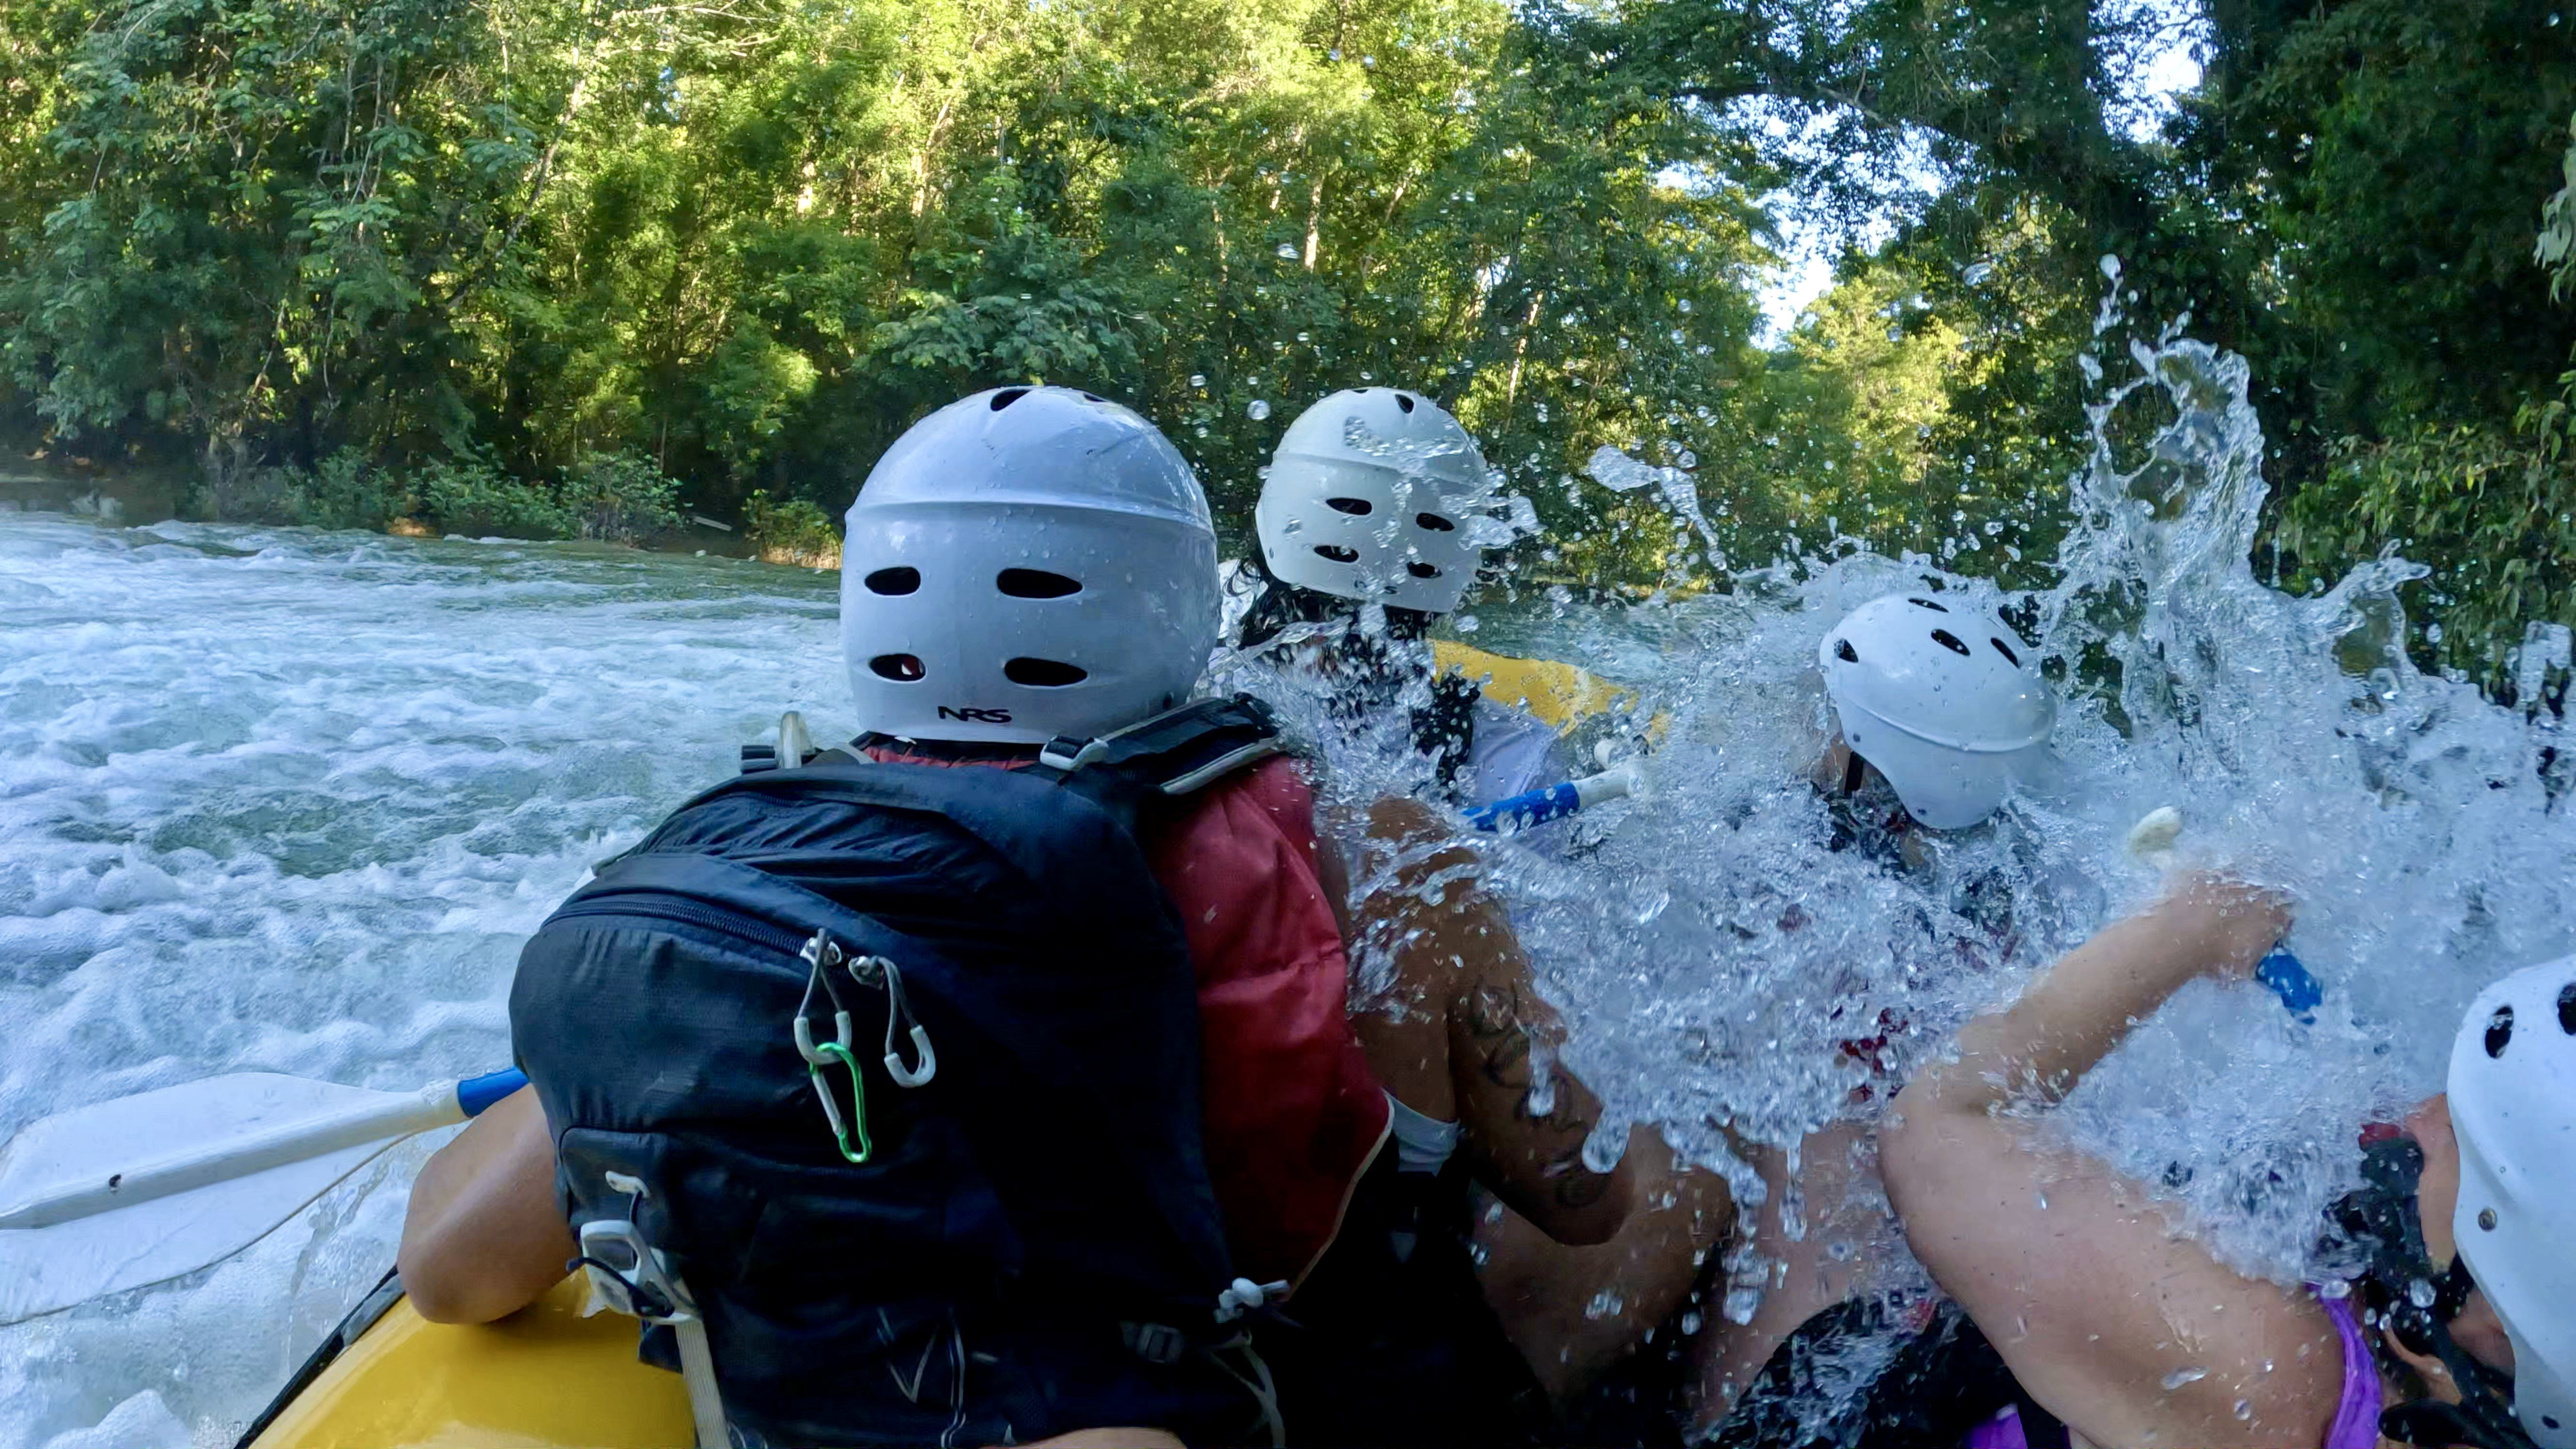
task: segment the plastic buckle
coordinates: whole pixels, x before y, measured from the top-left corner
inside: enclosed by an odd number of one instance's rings
[[[695,1319],[694,1302],[668,1270],[635,1223],[627,1219],[599,1219],[582,1225],[578,1237],[582,1266],[597,1300],[614,1310],[649,1323],[668,1324]]]
[[[1122,1322],[1120,1326],[1122,1339],[1127,1347],[1146,1362],[1160,1366],[1167,1366],[1178,1362],[1186,1352],[1188,1345],[1186,1337],[1177,1329],[1167,1325],[1151,1323]]]
[[[1069,736],[1058,736],[1042,748],[1039,757],[1040,763],[1064,772],[1070,773],[1103,757],[1109,749],[1106,741],[1098,738],[1082,740]]]

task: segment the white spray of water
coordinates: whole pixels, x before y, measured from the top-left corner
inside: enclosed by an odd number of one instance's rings
[[[2152,807],[2174,804],[2191,820],[2184,858],[2229,860],[2291,889],[2302,904],[2293,944],[2328,983],[2326,1016],[2302,1028],[2260,991],[2187,990],[2086,1083],[2063,1115],[2077,1138],[2136,1175],[2171,1188],[2223,1257],[2288,1282],[2308,1271],[2320,1211],[2353,1181],[2355,1129],[2436,1090],[2458,1014],[2481,985],[2576,941],[2576,833],[2556,804],[2557,720],[2491,706],[2466,684],[2420,674],[2407,659],[2397,588],[2422,570],[2393,556],[2363,565],[2322,597],[2294,599],[2258,582],[2247,559],[2263,497],[2262,440],[2241,360],[2174,336],[2130,349],[2135,372],[2091,409],[2098,451],[2072,488],[2075,517],[2054,590],[2015,601],[1914,558],[1862,555],[1746,574],[1734,595],[1576,618],[1520,641],[1647,686],[1649,710],[1669,711],[1667,743],[1646,763],[1654,797],[1578,823],[1579,849],[1548,854],[1498,841],[1489,856],[1553,992],[1577,1026],[1567,1061],[1605,1093],[1615,1118],[1658,1122],[1678,1149],[1748,1185],[1719,1128],[1780,1145],[1833,1120],[1864,1116],[1959,1024],[2153,890],[2156,876],[2124,851],[2126,830]],[[1806,779],[1831,724],[1812,665],[1817,638],[1843,611],[1883,592],[1948,587],[1989,608],[2019,603],[2052,674],[2073,678],[2049,769],[1986,827],[1909,841],[1901,853],[1848,847],[1849,828]],[[2153,432],[2144,458],[2116,457],[2117,418]],[[2546,630],[2524,652],[2527,672],[2554,662]]]

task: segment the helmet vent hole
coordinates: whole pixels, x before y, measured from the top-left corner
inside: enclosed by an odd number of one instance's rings
[[[1332,561],[1343,563],[1357,563],[1359,556],[1355,549],[1337,545],[1316,545],[1313,550],[1315,554]]]
[[[2500,1058],[2510,1042],[2514,1026],[2514,1012],[2509,1004],[2497,1008],[2486,1028],[2484,1036],[2485,1051],[2490,1058]]]
[[[1398,391],[1395,395],[1397,404],[1402,412],[1409,414],[1416,409],[1416,400],[1408,393]]]
[[[1456,523],[1438,514],[1424,512],[1417,515],[1415,520],[1418,526],[1428,531],[1439,532],[1451,532],[1456,530]]]
[[[1051,599],[1065,597],[1082,591],[1082,584],[1076,579],[1046,571],[1022,568],[1012,568],[1001,570],[996,579],[997,589],[1006,596],[1028,599]]]
[[[866,575],[863,581],[866,588],[873,593],[886,596],[899,596],[910,595],[919,589],[921,580],[919,570],[908,566],[895,566],[876,570]]]
[[[1990,645],[2010,663],[2017,668],[2022,664],[2016,653],[1999,638],[1990,638]]]
[[[1837,641],[1835,653],[1837,658],[1845,662],[1855,664],[1859,662],[1858,656],[1853,646],[1848,639]]]
[[[1374,512],[1373,504],[1363,499],[1342,497],[1325,499],[1328,507],[1338,512],[1352,516],[1367,516]]]
[[[1012,388],[1002,390],[994,394],[989,405],[992,411],[999,412],[1027,395],[1030,390],[1026,388]]]
[[[1431,564],[1415,561],[1407,565],[1408,571],[1413,577],[1421,579],[1430,579],[1438,577],[1441,571]]]
[[[2576,980],[2572,980],[2560,989],[2557,999],[2557,1016],[2563,1032],[2576,1037]]]
[[[1015,657],[1005,664],[1003,674],[1011,682],[1025,686],[1047,688],[1069,686],[1087,679],[1087,671],[1068,663],[1029,657]]]
[[[1971,649],[1947,630],[1934,629],[1931,636],[1934,641],[1963,657],[1971,657]]]
[[[871,659],[869,666],[872,672],[884,679],[900,682],[912,682],[922,680],[926,672],[922,663],[916,656],[905,654],[884,654]]]
[[[1949,612],[1943,604],[1924,598],[1909,598],[1908,602],[1914,605],[1931,611],[1945,613]]]

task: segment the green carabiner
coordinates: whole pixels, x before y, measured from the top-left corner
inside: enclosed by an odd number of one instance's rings
[[[841,1155],[851,1164],[865,1164],[874,1150],[866,1126],[866,1108],[863,1079],[856,1060],[841,1042],[823,1042],[814,1049],[817,1056],[839,1061],[848,1072],[853,1106],[852,1116],[846,1125],[824,1076],[821,1062],[808,1060],[809,1079],[822,1102]],[[854,1131],[857,1139],[855,1151],[850,1143]]]
[[[818,931],[799,956],[809,964],[809,980],[792,1025],[796,1049],[808,1066],[809,1078],[843,1158],[853,1164],[866,1164],[874,1150],[865,1125],[866,1105],[862,1072],[850,1050],[852,1035],[851,1016],[831,979],[829,969],[846,958],[827,932]],[[835,1040],[815,1042],[810,1017],[815,987],[819,982],[832,1003]],[[838,1061],[849,1074],[853,1116],[846,1123],[822,1069],[830,1061]],[[854,1125],[857,1147],[851,1145]]]

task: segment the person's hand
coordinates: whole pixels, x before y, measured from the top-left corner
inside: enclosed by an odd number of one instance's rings
[[[2174,873],[2153,912],[2178,931],[2190,933],[2200,942],[2207,973],[2234,980],[2249,976],[2264,956],[2289,932],[2294,909],[2290,897],[2278,888],[2257,884],[2221,870],[2193,869]]]

